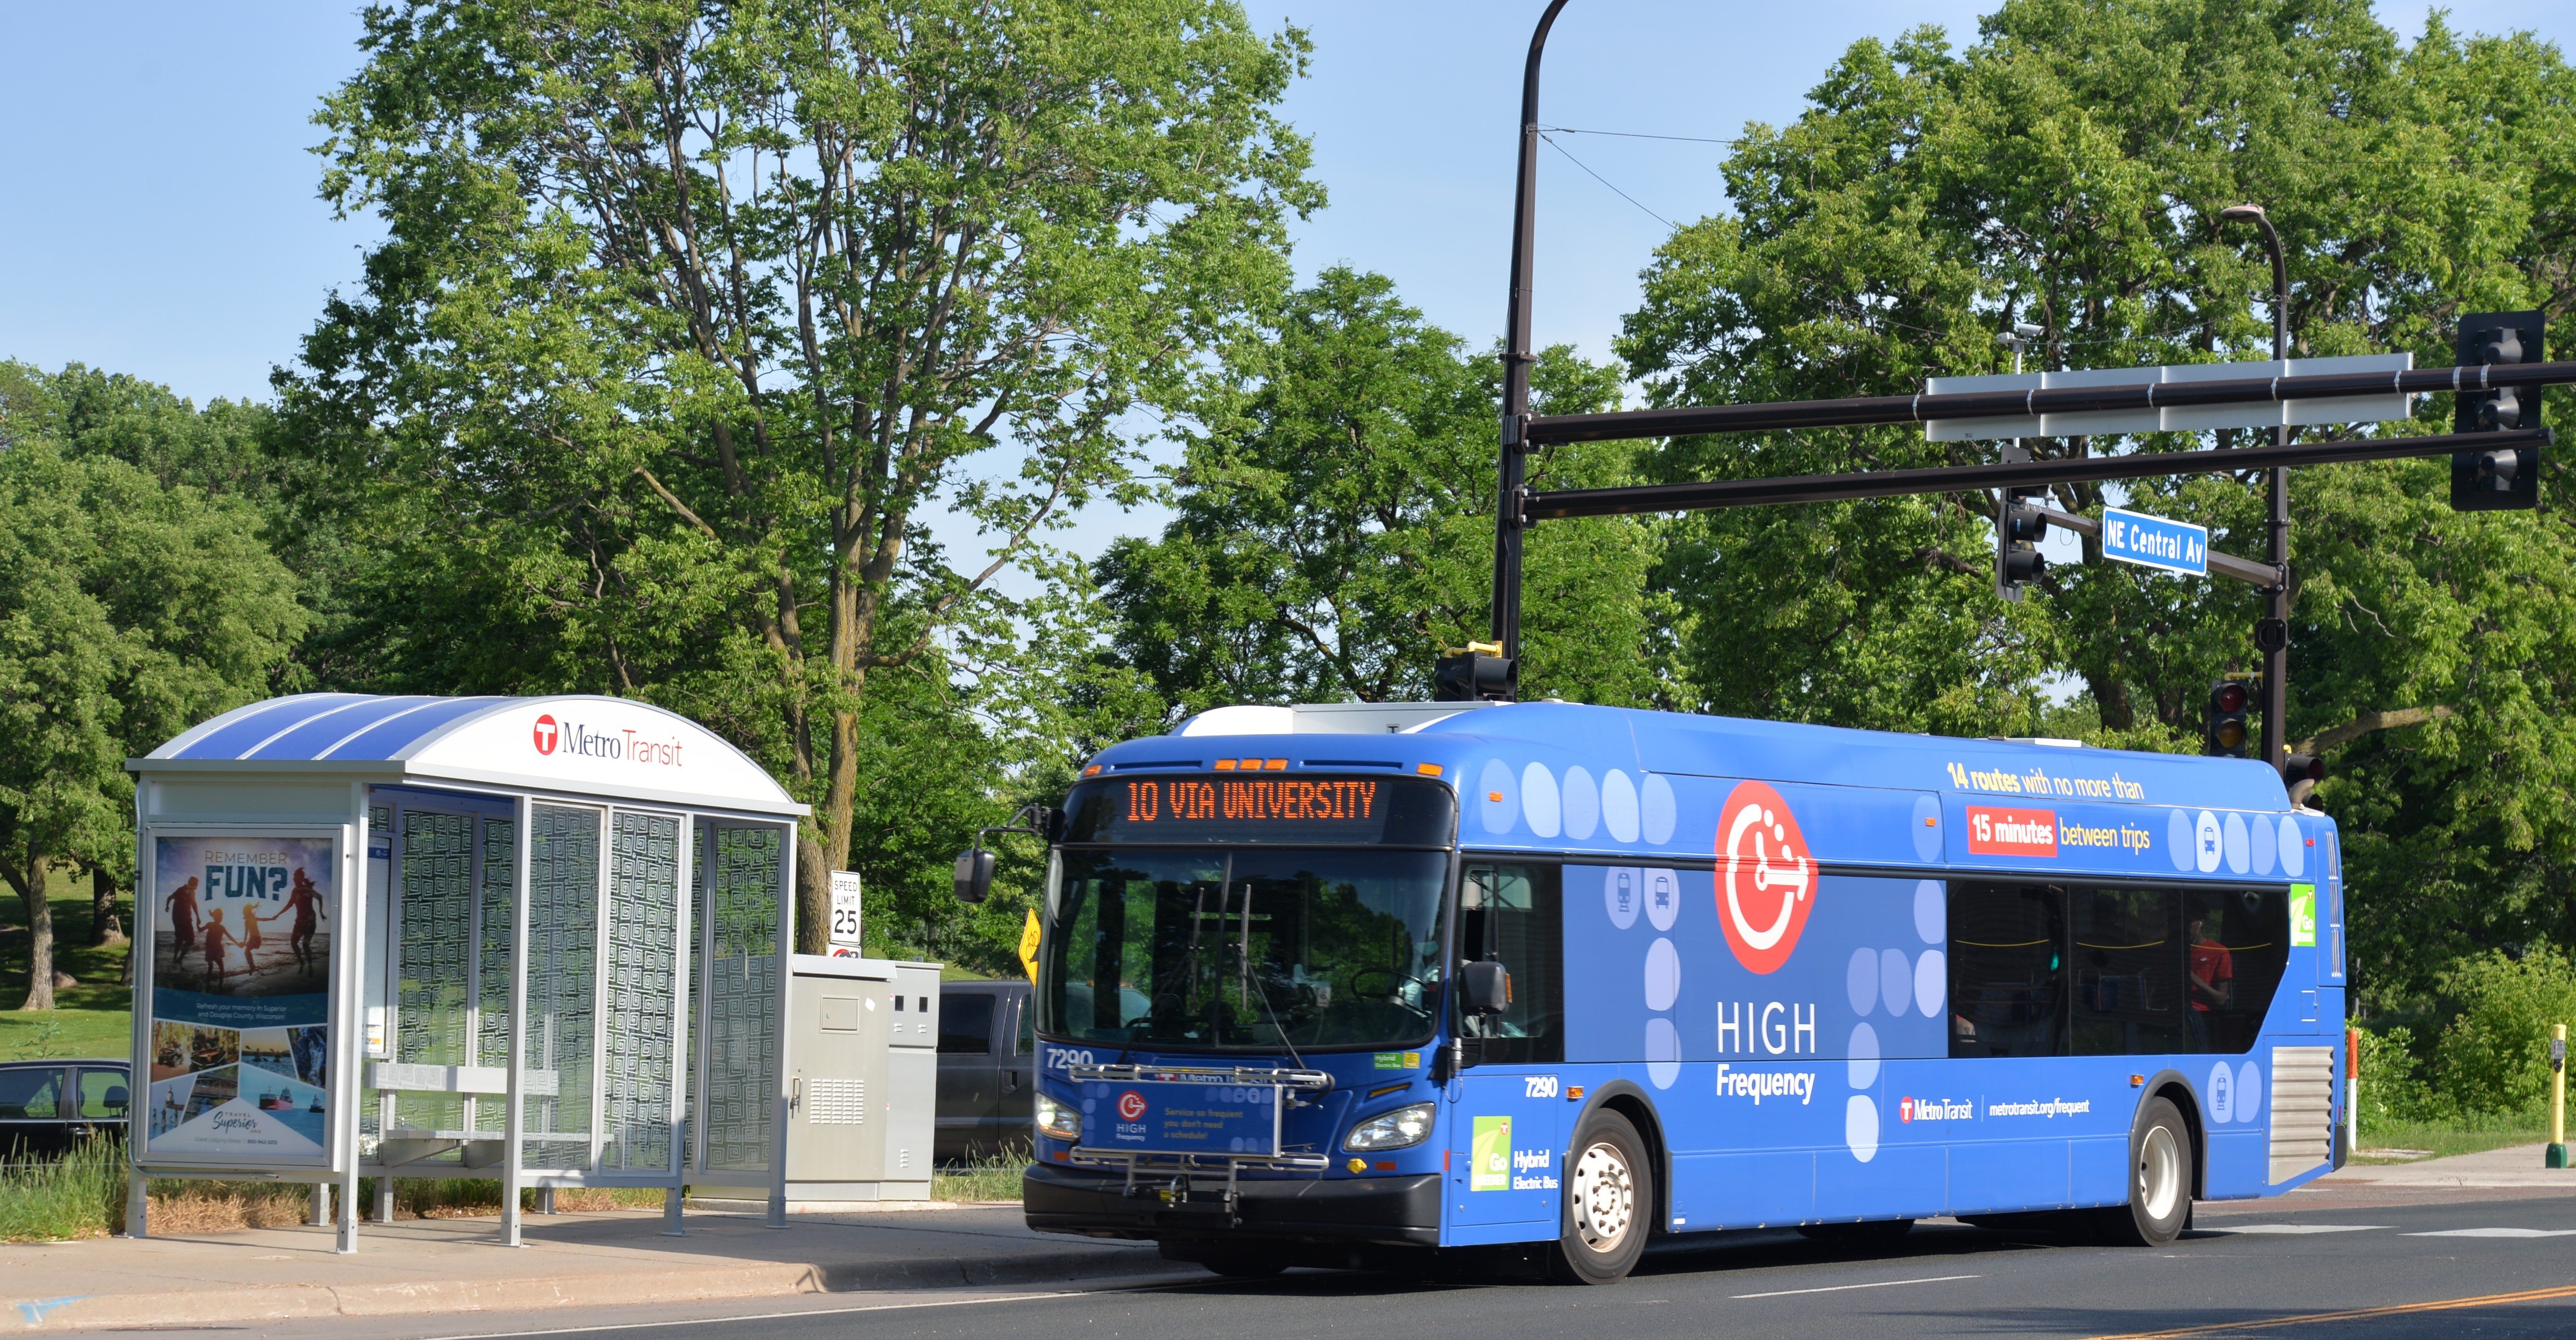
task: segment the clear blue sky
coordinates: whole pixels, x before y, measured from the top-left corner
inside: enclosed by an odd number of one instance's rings
[[[266,396],[269,367],[292,358],[327,289],[351,282],[376,231],[370,220],[335,221],[315,195],[316,98],[356,68],[354,7],[326,4],[0,4],[0,200],[0,354],[53,368],[71,360],[142,375],[194,398]],[[1300,232],[1301,270],[1339,261],[1384,272],[1436,321],[1482,345],[1500,328],[1518,70],[1537,0],[1249,0],[1265,31],[1290,20],[1310,30],[1317,48],[1313,75],[1290,95],[1289,115],[1316,140],[1317,169],[1334,203]],[[1839,0],[1721,5],[1676,0],[1574,0],[1552,40],[1544,120],[1560,126],[1730,137],[1748,121],[1786,121],[1827,63],[1851,40],[1936,21],[1964,42],[1985,5],[1964,0]],[[1544,147],[1536,333],[1603,356],[1662,226]],[[1717,146],[1576,137],[1566,147],[1663,218],[1685,221],[1722,208]],[[2468,0],[2453,9],[2461,29],[2532,26],[2563,45],[2576,38],[2576,6]],[[2421,5],[2384,5],[2382,13],[2411,36],[2423,26]]]

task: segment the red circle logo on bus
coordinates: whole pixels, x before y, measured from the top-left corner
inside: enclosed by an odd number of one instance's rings
[[[1739,783],[1724,802],[1718,831],[1717,910],[1728,945],[1740,962],[1755,974],[1769,974],[1783,965],[1791,955],[1814,904],[1818,871],[1791,808],[1774,788],[1757,780]]]
[[[535,749],[542,755],[550,755],[556,748],[558,741],[558,724],[552,714],[543,714],[536,720],[533,730],[533,741]]]
[[[1140,1119],[1145,1113],[1147,1106],[1145,1098],[1138,1091],[1130,1090],[1123,1093],[1118,1100],[1117,1106],[1120,1117],[1131,1122]]]

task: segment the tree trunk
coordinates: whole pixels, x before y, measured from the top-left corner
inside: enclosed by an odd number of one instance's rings
[[[91,872],[93,898],[90,943],[93,947],[110,945],[126,939],[126,933],[115,916],[116,885],[112,874],[105,867],[94,867]]]
[[[29,947],[29,990],[21,1010],[50,1010],[55,1007],[54,984],[54,932],[47,890],[45,861],[36,853],[30,850],[26,867],[29,877],[20,890],[28,909]]]
[[[827,954],[828,950],[830,872],[834,867],[830,864],[821,827],[827,817],[817,814],[800,826],[793,900],[793,945],[796,953]]]

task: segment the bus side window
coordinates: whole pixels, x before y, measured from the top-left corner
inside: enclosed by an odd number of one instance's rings
[[[2087,1055],[2147,1055],[2193,1050],[2186,1042],[2184,957],[2181,948],[2178,895],[2166,889],[2079,887],[2072,890],[2073,1051]]]
[[[1463,1036],[1479,1039],[1480,1061],[1491,1064],[1553,1063],[1563,1060],[1561,869],[1553,864],[1471,864],[1464,869],[1460,900],[1459,949],[1461,961],[1488,960],[1503,962],[1510,981],[1510,1000],[1504,1012],[1489,1016],[1469,1016],[1460,1022]]]
[[[2286,967],[2289,931],[2286,893],[2278,889],[2190,890],[2183,895],[2186,947],[2186,983],[2192,1008],[2192,1051],[2242,1054],[2252,1047]]]
[[[1954,882],[1951,886],[1949,912],[1951,1031],[1950,1055],[1960,1057],[2061,1055],[2067,1052],[2065,892],[2053,885]]]

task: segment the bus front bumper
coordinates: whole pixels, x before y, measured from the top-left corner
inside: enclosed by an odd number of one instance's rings
[[[1025,1218],[1032,1229],[1099,1237],[1171,1241],[1217,1238],[1437,1246],[1442,1188],[1438,1172],[1396,1177],[1240,1180],[1232,1224],[1223,1201],[1223,1180],[1199,1176],[1187,1201],[1168,1202],[1159,1191],[1170,1181],[1139,1174],[1138,1188],[1153,1194],[1126,1195],[1126,1174],[1040,1163],[1031,1165],[1023,1178]]]

